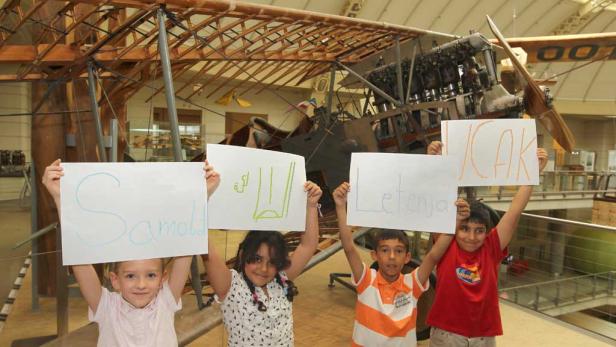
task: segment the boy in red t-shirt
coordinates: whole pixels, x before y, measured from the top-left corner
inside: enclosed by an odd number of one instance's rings
[[[499,263],[507,254],[507,247],[511,240],[516,229],[521,214],[529,201],[532,191],[532,186],[520,186],[508,210],[503,216],[496,227],[488,232],[489,216],[488,211],[479,203],[471,203],[471,212],[468,219],[459,223],[455,236],[455,242],[452,242],[437,266],[437,285],[435,299],[428,317],[427,322],[432,328],[430,343],[431,347],[450,346],[473,346],[477,347],[495,346],[495,336],[502,335],[502,330],[497,291]],[[547,163],[547,152],[540,147],[537,151],[540,173]],[[442,154],[442,143],[435,141],[428,146],[428,154]]]

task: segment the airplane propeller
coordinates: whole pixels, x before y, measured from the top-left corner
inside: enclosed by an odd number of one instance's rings
[[[502,46],[514,67],[523,77],[527,83],[524,92],[525,94],[526,112],[533,117],[539,120],[557,142],[567,151],[571,152],[575,145],[575,138],[562,117],[553,106],[551,97],[540,88],[538,84],[526,69],[522,63],[518,60],[512,49],[490,17],[486,16],[491,30]]]

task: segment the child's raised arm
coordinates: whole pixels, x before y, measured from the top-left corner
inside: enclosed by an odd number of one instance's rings
[[[97,274],[93,266],[89,264],[85,265],[73,265],[72,268],[73,272],[78,283],[82,294],[88,305],[93,312],[96,312],[97,308],[102,292],[101,284]],[[58,214],[60,215],[61,204],[60,203],[60,181],[62,176],[64,176],[63,169],[60,165],[61,161],[58,159],[45,168],[42,179],[42,182],[52,197],[57,208]]]
[[[208,279],[216,295],[222,300],[226,295],[231,285],[231,273],[224,260],[217,253],[210,239],[208,243],[208,259],[205,263]],[[220,182],[220,176],[206,160],[205,163],[205,174],[208,198],[214,193]]]
[[[64,175],[63,169],[60,165],[61,161],[62,160],[58,159],[46,167],[42,177],[42,182],[53,199],[58,211],[59,216],[60,214],[60,180]]]
[[[190,267],[192,259],[192,256],[183,256],[174,258],[168,283],[169,287],[175,298],[177,303],[180,299],[190,271]],[[214,193],[220,182],[220,176],[209,163],[206,159],[204,163],[204,168],[208,199]],[[198,280],[197,278],[192,280]]]
[[[171,291],[177,303],[180,299],[188,277],[190,271],[190,267],[192,259],[192,256],[183,256],[179,257],[174,257],[169,276],[168,284]],[[198,279],[192,279],[195,280],[200,280]]]
[[[232,279],[231,272],[222,258],[218,254],[212,244],[211,239],[208,243],[208,258],[205,264],[208,280],[214,291],[220,300],[224,299],[230,288]]]
[[[215,171],[213,166],[206,160],[204,163],[204,168],[205,174],[206,184],[208,199],[216,190],[220,183],[220,177],[219,173]]]
[[[429,278],[430,274],[438,263],[447,250],[455,234],[438,234],[436,240],[436,241],[428,253],[424,258],[420,266],[419,266],[417,275],[419,282],[423,285]],[[470,214],[470,207],[467,201],[463,199],[459,199],[454,203],[457,207],[456,221],[457,223],[468,218]]]
[[[313,255],[318,245],[319,232],[318,215],[318,202],[322,194],[322,192],[319,186],[312,182],[309,181],[304,184],[304,189],[307,193],[308,197],[307,201],[306,222],[306,229],[302,237],[299,245],[292,254],[290,267],[285,270],[288,278],[292,281],[301,274],[304,268]]]
[[[97,273],[91,264],[87,264],[83,265],[75,265],[71,266],[76,279],[79,285],[80,290],[83,296],[93,313],[96,313],[97,309],[102,293],[102,287]]]
[[[511,203],[510,207],[500,220],[497,226],[497,230],[499,237],[501,249],[506,248],[510,242],[517,227],[518,221],[530,198],[533,188],[532,186],[520,186]],[[537,148],[537,157],[539,161],[539,171],[541,174],[547,163],[547,152],[542,148]]]
[[[338,225],[340,232],[340,237],[348,263],[350,265],[354,280],[358,280],[361,278],[363,270],[363,264],[358,252],[354,244],[351,229],[347,224],[347,214],[346,209],[348,192],[350,191],[350,186],[348,182],[344,182],[334,190],[333,197],[335,202]]]

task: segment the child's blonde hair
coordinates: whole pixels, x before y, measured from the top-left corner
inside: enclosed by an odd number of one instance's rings
[[[103,266],[103,277],[105,282],[105,286],[107,287],[111,287],[110,282],[110,278],[109,273],[112,272],[116,274],[117,274],[118,271],[121,264],[126,262],[128,261],[120,261],[116,262],[106,263]],[[165,272],[166,268],[170,263],[172,258],[167,259],[165,258],[159,258],[161,261],[161,266],[162,272]]]

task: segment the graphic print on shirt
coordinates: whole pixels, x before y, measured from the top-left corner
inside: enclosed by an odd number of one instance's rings
[[[463,282],[468,284],[475,285],[481,282],[479,270],[479,263],[473,263],[471,264],[462,264],[456,268],[456,274],[459,280]]]
[[[401,293],[397,293],[394,299],[394,304],[395,308],[399,308],[409,304],[413,301],[411,301],[412,298],[410,294],[405,294],[407,293],[399,292]]]

